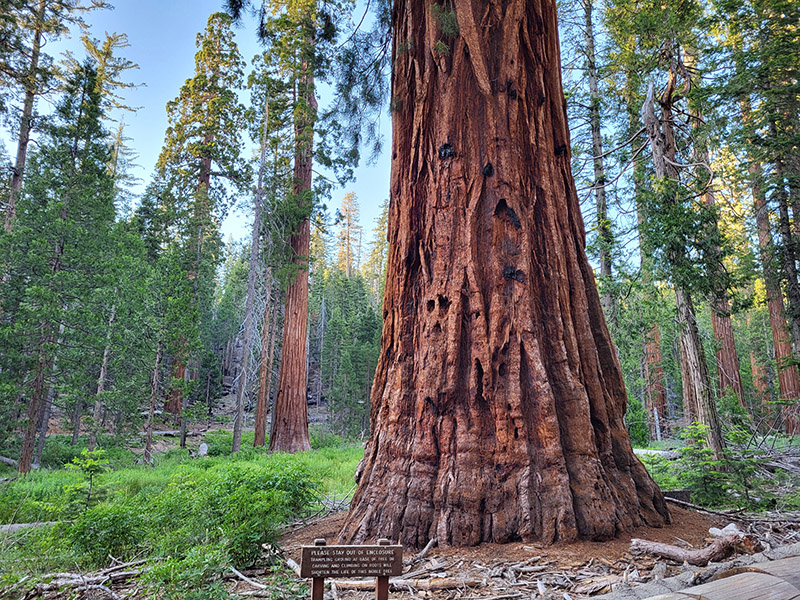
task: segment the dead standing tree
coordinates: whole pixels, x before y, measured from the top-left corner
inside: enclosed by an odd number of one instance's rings
[[[384,536],[418,548],[435,536],[442,544],[469,545],[484,541],[604,539],[641,524],[660,526],[670,518],[661,493],[633,453],[623,421],[626,394],[619,364],[604,319],[593,273],[585,255],[585,231],[570,169],[569,140],[561,82],[555,3],[550,0],[454,0],[432,6],[421,0],[394,1],[393,143],[388,263],[381,356],[372,390],[372,435],[357,475],[361,481],[340,539],[354,542]]]

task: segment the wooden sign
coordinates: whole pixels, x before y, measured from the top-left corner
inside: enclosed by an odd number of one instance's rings
[[[324,539],[317,539],[314,546],[303,546],[302,551],[300,575],[304,578],[312,578],[312,600],[321,600],[325,577],[377,577],[376,596],[377,600],[385,600],[388,596],[388,577],[402,574],[402,545],[390,545],[389,541],[384,539],[379,540],[378,545],[345,545],[327,546]]]
[[[396,545],[351,545],[321,546],[302,546],[301,577],[307,578],[318,577],[381,577],[396,576],[402,574],[402,546]]]

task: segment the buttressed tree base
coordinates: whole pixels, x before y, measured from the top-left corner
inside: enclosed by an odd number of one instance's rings
[[[473,545],[481,542],[603,540],[640,525],[660,526],[670,520],[663,496],[633,452],[624,424],[626,393],[617,356],[608,333],[592,271],[585,254],[585,232],[570,166],[570,144],[561,79],[555,3],[551,0],[446,0],[443,5],[421,0],[396,0],[394,7],[393,140],[388,266],[381,355],[372,391],[372,434],[357,476],[361,480],[340,540],[353,543],[384,536],[417,548],[436,537],[440,544]]]

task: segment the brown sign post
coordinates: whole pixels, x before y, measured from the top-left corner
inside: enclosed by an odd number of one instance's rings
[[[325,577],[377,577],[375,600],[388,600],[389,577],[400,575],[402,571],[402,545],[391,545],[388,539],[378,539],[378,545],[344,545],[328,546],[325,539],[316,539],[313,546],[302,546],[301,577],[312,578],[312,600],[323,600],[324,581]]]

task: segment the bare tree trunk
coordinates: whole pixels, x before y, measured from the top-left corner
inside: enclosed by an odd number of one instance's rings
[[[45,14],[47,4],[47,0],[40,0],[38,9],[35,16],[36,23],[32,45],[22,113],[20,117],[17,152],[11,180],[5,218],[5,232],[11,232],[12,224],[16,217],[16,203],[22,187],[33,118],[33,109],[37,93],[36,86],[37,72],[39,65]]]
[[[49,384],[47,394],[43,408],[41,418],[38,426],[37,439],[34,453],[33,466],[41,465],[41,459],[46,441],[55,393],[55,386],[53,380]],[[55,364],[53,369],[55,372]]]
[[[89,443],[88,447],[89,451],[93,451],[97,443],[98,431],[101,416],[103,408],[103,395],[107,378],[109,360],[110,358],[112,328],[115,321],[116,313],[116,306],[112,306],[111,314],[108,323],[107,337],[97,384],[96,398],[93,413],[93,424],[90,433]]]
[[[795,350],[800,349],[800,281],[798,277],[797,260],[797,243],[792,231],[787,194],[784,188],[783,164],[779,160],[775,167],[779,183],[775,194],[778,204],[779,231],[781,238],[781,247],[780,254],[787,282],[786,289],[786,295],[788,303],[788,313]]]
[[[642,332],[644,341],[644,354],[643,358],[646,406],[651,439],[658,439],[659,435],[668,435],[670,429],[667,417],[668,410],[661,344],[661,332],[659,323],[655,321],[650,323],[648,329]],[[640,254],[640,267],[645,301],[650,300],[652,280],[652,258],[645,250],[645,234],[643,226],[647,219],[646,210],[642,200],[643,188],[643,167],[636,165],[633,174]],[[630,131],[636,131],[640,129],[639,116],[630,102],[628,106]],[[630,74],[626,78],[630,88]],[[638,134],[633,136],[634,141],[638,138]]]
[[[669,430],[668,423],[666,419],[667,411],[667,404],[662,361],[660,326],[655,322],[645,336],[645,382],[651,438],[656,438],[660,435],[666,435]]]
[[[739,361],[730,314],[730,304],[727,289],[723,289],[716,294],[712,294],[709,300],[711,311],[711,321],[714,338],[717,346],[716,355],[719,394],[723,395],[729,389],[737,396],[740,406],[747,408],[739,366]],[[694,152],[696,162],[710,166],[709,154],[704,142],[697,138],[695,142]],[[703,201],[706,206],[713,209],[716,203],[715,197],[709,180],[707,189],[703,195]],[[702,111],[693,109],[690,114],[693,118],[693,130],[697,128],[703,120]],[[720,263],[716,263],[711,267],[719,274],[725,267]],[[716,218],[711,225],[712,233],[718,233],[718,224]],[[720,247],[714,247],[714,253],[718,256],[722,255]]]
[[[33,465],[39,465],[41,462],[41,458],[45,444],[55,395],[56,360],[54,358],[51,374],[51,379],[48,386],[48,390],[38,426],[38,436],[34,453]],[[65,330],[65,325],[63,319],[59,327],[59,331],[57,344],[60,344]]]
[[[39,357],[37,363],[32,392],[28,403],[27,424],[24,431],[20,456],[18,463],[18,472],[22,474],[28,473],[32,466],[36,434],[41,414],[44,398],[47,373],[51,372],[53,365],[53,360],[48,354],[46,348],[55,342],[52,334],[46,333],[47,327],[45,325],[43,336],[40,341]]]
[[[451,38],[441,32],[437,16],[423,0],[394,0],[393,146],[388,263],[381,353],[372,390],[371,436],[358,472],[359,485],[340,539],[351,543],[386,535],[409,547],[422,547],[434,536],[443,545],[473,545],[484,541],[606,539],[640,524],[660,525],[670,520],[661,493],[633,453],[624,424],[626,395],[621,369],[606,326],[592,270],[585,255],[585,232],[570,166],[570,143],[560,76],[556,10],[552,0],[452,1],[460,32]]]
[[[766,292],[773,344],[778,373],[779,390],[781,398],[795,400],[800,399],[800,375],[794,360],[794,354],[781,291],[774,263],[775,252],[765,196],[763,190],[763,178],[760,163],[753,162],[750,166],[751,184],[758,233],[759,249]],[[786,406],[783,410],[785,432],[793,436],[799,432],[795,406]]]
[[[276,306],[272,303],[271,294],[272,281],[271,270],[268,268],[265,303],[264,320],[262,331],[262,340],[259,373],[259,388],[256,409],[254,443],[254,447],[264,446],[266,441],[266,422],[271,376],[272,359],[274,354],[274,345],[276,325],[275,320]]]
[[[81,418],[83,410],[83,399],[77,399],[73,407],[72,424],[73,429],[72,436],[71,445],[76,446],[79,441],[81,421]]]
[[[273,451],[295,452],[310,450],[308,429],[307,384],[307,361],[308,259],[310,243],[310,223],[306,216],[291,238],[291,242],[297,273],[294,280],[287,288],[281,364],[269,448]],[[314,78],[310,61],[305,59],[299,89],[300,99],[305,105],[295,123],[294,193],[302,210],[307,212],[312,180],[313,138],[317,105],[314,92]]]
[[[607,211],[606,188],[606,177],[603,152],[599,89],[595,50],[595,41],[593,27],[593,16],[594,0],[582,0],[585,18],[585,47],[587,63],[586,67],[590,92],[589,117],[591,131],[594,174],[594,192],[596,203],[600,274],[605,285],[601,299],[604,313],[612,322],[616,320],[615,300],[609,289],[609,285],[612,274],[612,258],[611,253],[614,240]]]
[[[232,452],[238,452],[241,448],[241,441],[244,413],[244,397],[247,389],[249,370],[249,362],[254,330],[255,281],[258,269],[258,261],[263,201],[263,188],[266,165],[266,156],[268,136],[269,100],[269,94],[265,94],[265,112],[263,121],[258,178],[255,193],[254,219],[252,228],[247,293],[245,303],[245,313],[243,346],[242,369],[236,396],[236,411],[234,420]],[[271,282],[268,278],[266,283],[268,298]],[[268,302],[264,312],[267,314],[269,309]]]
[[[686,371],[683,383],[684,387],[689,389],[694,402],[694,412],[698,421],[709,428],[706,440],[716,459],[723,459],[725,448],[712,392],[709,386],[710,379],[705,358],[705,354],[697,327],[695,313],[690,296],[683,289],[678,286],[675,291],[679,325],[683,330],[680,335],[681,354],[686,363]]]
[[[689,293],[680,286],[675,286],[677,316],[680,339],[681,368],[685,411],[694,412],[699,422],[708,428],[706,440],[716,459],[724,457],[724,443],[710,386],[710,381],[702,341],[700,337],[693,305]],[[642,109],[642,117],[651,144],[656,177],[660,180],[677,180],[678,174],[675,168],[675,145],[672,106],[677,76],[675,70],[671,69],[667,86],[659,101],[662,113],[660,119],[655,115],[653,82],[649,85],[646,99]],[[674,264],[678,263],[680,253],[686,251],[681,247],[667,248],[668,259]]]
[[[761,163],[751,159],[749,168],[751,192],[753,197],[758,237],[759,251],[766,291],[767,302],[778,374],[779,390],[781,398],[797,401],[800,397],[800,375],[796,366],[792,343],[793,336],[788,327],[784,302],[774,262],[776,256],[765,193],[763,173]],[[796,416],[796,406],[784,406],[783,411],[785,433],[792,435],[800,434],[800,422]],[[750,100],[745,98],[739,103],[743,121],[750,121]]]
[[[159,380],[163,347],[163,343],[159,340],[156,351],[155,360],[151,385],[151,391],[148,415],[146,426],[146,443],[144,453],[144,459],[145,463],[152,463],[152,440],[153,422],[155,414],[155,408],[158,396]]]

